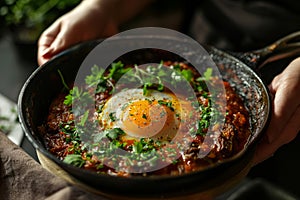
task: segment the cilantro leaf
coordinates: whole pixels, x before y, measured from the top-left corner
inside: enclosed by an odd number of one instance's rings
[[[132,69],[129,68],[125,69],[124,66],[124,64],[120,61],[116,63],[112,63],[111,67],[110,72],[106,78],[111,78],[115,80],[119,80],[121,77],[123,75]]]
[[[82,159],[81,155],[75,154],[70,154],[66,156],[63,161],[64,162],[68,164],[75,165],[73,166],[81,167],[85,164],[85,160]]]
[[[104,76],[104,69],[100,68],[96,65],[94,65],[91,69],[91,75],[86,76],[85,81],[87,85],[91,87],[92,86],[96,85],[101,81],[99,80],[103,80]]]
[[[110,113],[109,112],[109,117],[111,121],[115,121],[116,119],[116,113],[114,112]]]
[[[175,110],[171,101],[158,100],[158,104],[160,105],[164,105],[168,107],[171,111],[175,111]]]
[[[211,69],[213,68],[207,68],[205,72],[204,71],[204,76],[206,80],[209,80],[211,78],[213,70]]]
[[[68,106],[71,106],[73,97],[72,98],[73,90],[73,89],[69,91],[69,94],[65,96],[65,99],[63,103]]]
[[[135,141],[133,145],[133,152],[136,153],[141,153],[143,150],[143,144],[141,142],[137,141]]]
[[[106,135],[106,136],[112,140],[113,140],[117,139],[120,135],[124,135],[125,134],[123,130],[119,128],[112,128],[114,129],[107,130]]]
[[[145,82],[143,86],[143,94],[144,96],[148,96],[150,92],[148,89],[149,89],[149,86],[150,88],[153,84],[150,82]]]
[[[206,81],[210,79],[211,79],[213,70],[212,68],[207,68],[202,77],[197,78],[196,80],[197,82]]]
[[[83,127],[84,127],[86,122],[88,118],[89,112],[89,110],[86,110],[80,121],[78,125],[82,126]]]
[[[189,82],[192,80],[193,76],[193,72],[189,69],[185,69],[181,71],[182,76]]]

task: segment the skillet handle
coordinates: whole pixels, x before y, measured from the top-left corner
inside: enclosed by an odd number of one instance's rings
[[[256,71],[260,72],[261,69],[267,64],[271,62],[277,61],[282,59],[291,58],[296,56],[300,56],[300,31],[299,31],[288,35],[263,48],[253,51],[242,53],[235,53],[237,52],[231,53],[231,54],[239,59]]]

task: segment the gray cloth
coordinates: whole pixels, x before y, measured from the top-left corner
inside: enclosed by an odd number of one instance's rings
[[[37,200],[41,199],[50,200],[70,200],[105,199],[96,195],[85,192],[74,186],[70,185],[62,179],[52,174],[46,170],[38,163],[28,155],[19,147],[13,143],[2,133],[0,133],[0,200]]]

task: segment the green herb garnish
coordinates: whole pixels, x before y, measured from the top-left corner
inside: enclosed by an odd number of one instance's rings
[[[90,87],[98,84],[100,80],[102,80],[104,77],[104,69],[99,68],[97,65],[94,65],[91,69],[91,75],[86,76],[85,80],[86,84]]]
[[[189,82],[191,82],[193,78],[194,74],[193,76],[193,72],[189,69],[185,69],[181,71],[182,76]]]
[[[116,119],[115,112],[111,112],[113,113],[109,113],[109,117],[111,121],[115,121]]]
[[[136,153],[141,153],[143,150],[143,144],[141,142],[135,141],[133,145],[133,152]]]
[[[158,104],[160,105],[164,105],[168,107],[171,111],[175,111],[174,107],[173,106],[171,101],[158,100]]]
[[[68,154],[64,159],[63,161],[68,164],[70,164],[74,166],[81,167],[85,164],[85,160],[82,159],[81,155],[73,154]]]
[[[89,112],[89,110],[86,110],[80,121],[78,125],[82,126],[83,127],[84,127],[86,122],[88,118]]]
[[[60,70],[58,69],[57,71],[61,79],[62,83],[65,88],[65,89],[70,90],[70,89],[66,83],[62,74]]]
[[[125,134],[125,133],[122,129],[118,128],[113,128],[115,129],[106,130],[105,133],[106,131],[106,136],[112,140],[114,140],[118,138],[120,136]]]

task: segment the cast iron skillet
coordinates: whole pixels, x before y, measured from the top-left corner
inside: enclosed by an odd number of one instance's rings
[[[299,36],[299,32],[286,37],[263,49],[254,52],[242,54],[235,54],[235,57],[225,52],[216,49],[212,47],[206,47],[212,58],[218,65],[224,79],[228,80],[235,89],[238,94],[242,97],[250,113],[251,129],[251,137],[244,150],[232,158],[201,171],[178,176],[146,177],[133,177],[127,178],[96,174],[64,163],[48,152],[46,148],[38,127],[43,124],[48,111],[49,106],[54,97],[61,92],[63,87],[62,82],[57,71],[59,69],[64,76],[66,82],[70,83],[73,82],[81,63],[86,56],[100,41],[93,41],[80,44],[63,52],[38,69],[28,78],[21,91],[18,102],[19,118],[26,135],[36,149],[45,157],[58,165],[73,177],[92,188],[109,195],[113,195],[117,194],[127,197],[134,197],[138,198],[147,197],[170,197],[181,196],[208,191],[221,185],[249,167],[254,154],[255,148],[264,131],[267,127],[270,116],[271,110],[270,96],[266,86],[257,74],[254,68],[261,67],[264,63],[274,59],[285,57],[291,53],[298,53],[298,44],[288,43]],[[145,62],[156,61],[160,61],[163,55],[163,60],[174,59],[174,57],[167,54],[157,54],[156,51],[136,52],[139,55],[125,58],[134,62],[138,59],[146,59]],[[122,38],[122,42],[129,42],[134,38]],[[169,40],[177,40],[170,37]],[[239,56],[242,60],[235,58]]]

